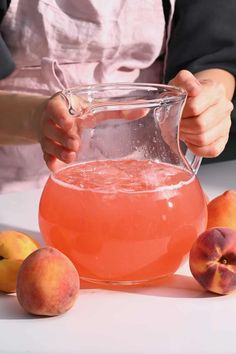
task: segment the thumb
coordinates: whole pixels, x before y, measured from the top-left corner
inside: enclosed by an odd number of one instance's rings
[[[188,96],[192,97],[197,96],[200,92],[202,88],[202,86],[201,84],[193,74],[189,71],[185,70],[181,70],[172,80],[170,80],[168,84],[181,87],[187,91]]]

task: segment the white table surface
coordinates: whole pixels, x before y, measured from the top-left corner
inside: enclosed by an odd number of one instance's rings
[[[217,354],[236,353],[236,295],[218,296],[204,292],[192,277],[187,262],[176,274],[167,280],[159,287],[151,287],[137,290],[115,291],[88,289],[81,290],[78,300],[72,309],[62,316],[47,318],[40,318],[27,315],[21,308],[16,299],[15,295],[0,294],[0,353],[4,354],[13,353],[52,353],[59,354],[82,353],[121,354],[178,353],[183,354],[202,353]],[[40,190],[0,195],[0,229],[16,229],[26,231],[31,234],[42,243],[38,227],[37,216]],[[201,166],[198,175],[203,187],[211,198],[229,189],[236,189],[236,161],[231,161]]]

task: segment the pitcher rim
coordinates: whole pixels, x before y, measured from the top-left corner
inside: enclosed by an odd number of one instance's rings
[[[68,98],[69,94],[79,94],[79,93],[83,94],[102,91],[101,92],[117,89],[117,90],[139,89],[147,89],[147,91],[155,91],[151,89],[154,89],[158,92],[158,89],[165,89],[168,94],[169,91],[170,95],[169,96],[149,99],[146,100],[149,102],[157,102],[159,101],[173,103],[186,98],[187,94],[186,90],[181,87],[172,85],[165,84],[145,83],[139,83],[135,82],[135,83],[122,82],[120,83],[106,83],[84,84],[70,87],[63,90],[61,92],[62,95]],[[171,95],[171,92],[178,94],[176,95]]]

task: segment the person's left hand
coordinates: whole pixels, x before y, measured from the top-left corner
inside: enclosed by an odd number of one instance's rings
[[[233,105],[231,101],[227,99],[224,86],[222,84],[209,80],[198,81],[189,71],[181,70],[169,83],[170,85],[179,86],[183,88],[187,91],[188,95],[185,107],[184,108],[180,125],[180,139],[185,142],[189,149],[195,154],[202,157],[216,157],[223,151],[228,140],[231,123],[231,119],[230,115],[233,109]]]

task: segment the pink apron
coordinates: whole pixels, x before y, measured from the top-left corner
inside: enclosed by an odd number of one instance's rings
[[[138,1],[128,0],[42,0],[33,2],[29,1],[13,0],[1,26],[1,30],[16,62],[16,70],[7,78],[0,81],[0,90],[8,90],[18,92],[27,92],[33,94],[51,95],[62,89],[83,84],[118,82],[162,82],[163,68],[165,64],[163,60],[157,60],[166,50],[170,27],[165,36],[165,21],[161,0]],[[42,187],[48,176],[49,172],[43,159],[41,148],[38,143],[33,145],[0,147],[0,192],[9,192]],[[175,0],[171,0],[171,5],[173,10]]]

